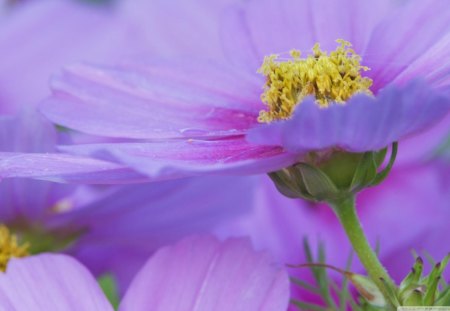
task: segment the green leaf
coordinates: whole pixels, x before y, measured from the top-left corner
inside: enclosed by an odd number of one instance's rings
[[[119,305],[119,298],[116,280],[115,279],[111,274],[107,274],[98,278],[98,283],[115,310],[117,310],[117,309]]]
[[[320,290],[317,288],[299,279],[294,277],[290,277],[290,280],[293,284],[298,286],[302,288],[315,294],[320,294]]]
[[[326,308],[318,305],[307,303],[295,300],[291,300],[291,304],[295,305],[296,306],[301,310],[321,311],[328,311],[330,310]]]

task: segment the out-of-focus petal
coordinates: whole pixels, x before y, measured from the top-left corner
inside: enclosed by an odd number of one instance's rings
[[[72,224],[86,232],[69,252],[83,262],[96,275],[112,272],[118,277],[120,289],[124,292],[131,279],[155,250],[168,244],[173,243],[187,235],[211,232],[217,227],[246,213],[252,208],[254,188],[257,185],[253,177],[204,177],[122,187],[114,192],[80,209],[54,216],[53,225],[68,226]]]
[[[258,253],[253,251],[249,242],[241,239],[232,239],[221,243],[214,238],[207,236],[199,236],[185,239],[174,246],[161,249],[147,263],[134,280],[120,307],[121,311],[131,310],[135,311],[148,310],[149,305],[154,310],[174,311],[182,309],[197,310],[228,310],[232,309],[237,311],[266,310],[286,310],[289,300],[289,282],[287,274],[281,269],[276,267],[267,253]]]
[[[83,65],[77,65],[67,69],[53,81],[53,96],[43,103],[42,111],[52,122],[92,134],[104,136],[147,139],[174,137],[219,136],[239,133],[256,123],[260,103],[259,98],[261,82],[253,75],[248,75],[233,67],[212,63],[203,63],[190,60],[174,61],[142,62],[138,64],[127,63],[113,68],[102,68]]]
[[[96,311],[112,311],[113,309],[95,280],[85,267],[72,258],[64,255],[57,255],[43,254],[41,255],[18,259],[12,259],[9,263],[6,273],[0,274],[0,309],[4,310],[17,311],[25,310],[46,311],[50,310],[69,311],[89,310]]]
[[[86,60],[102,62],[110,62],[136,49],[135,47],[145,43],[138,36],[139,32],[122,18],[113,8],[103,9],[76,1],[42,0],[44,1],[30,1],[19,6],[4,19],[0,31],[0,47],[2,54],[0,61],[0,113],[13,113],[20,111],[20,107],[35,105],[49,93],[48,82],[50,75],[59,70],[61,66],[71,63]]]
[[[57,143],[58,136],[53,125],[38,114],[34,113],[30,111],[19,114],[14,117],[4,116],[0,116],[0,152],[53,152]]]
[[[242,135],[227,139],[217,140],[204,140],[198,139],[158,141],[139,143],[93,144],[87,145],[65,146],[60,149],[64,151],[120,163],[131,167],[137,171],[146,175],[153,180],[159,180],[192,176],[200,174],[228,174],[241,175],[263,173],[274,171],[294,163],[298,156],[284,152],[280,147],[257,146],[248,143]]]
[[[143,39],[146,43],[145,51],[171,58],[182,56],[190,57],[201,54],[203,58],[219,59],[223,59],[222,44],[219,34],[219,17],[223,9],[229,4],[236,0],[217,0],[213,1],[203,0],[135,0],[133,1],[125,1],[121,3],[124,15],[133,22],[141,26],[143,34]]]
[[[308,152],[312,150],[320,150],[332,147],[339,147],[349,151],[359,152],[382,149],[392,143],[422,130],[443,118],[450,110],[450,100],[441,93],[437,92],[421,81],[415,80],[402,87],[392,85],[380,91],[376,97],[360,94],[355,95],[344,105],[334,104],[325,109],[320,108],[311,97],[298,105],[291,119],[272,123],[255,128],[248,135],[249,142],[265,145],[279,145],[291,152]]]

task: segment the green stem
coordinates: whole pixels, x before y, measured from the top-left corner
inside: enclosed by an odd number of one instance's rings
[[[389,295],[386,289],[386,285],[392,289],[396,288],[395,283],[388,274],[386,270],[382,265],[370,245],[363,231],[355,209],[355,201],[353,196],[352,196],[344,200],[332,203],[333,209],[344,228],[347,235],[353,247],[361,262],[367,271],[370,277],[383,293],[387,301],[390,301]]]

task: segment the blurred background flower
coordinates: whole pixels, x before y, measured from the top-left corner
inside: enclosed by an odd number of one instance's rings
[[[286,309],[289,302],[289,280],[286,272],[274,264],[269,254],[254,251],[246,239],[231,239],[221,243],[213,237],[207,235],[189,237],[172,246],[162,248],[151,258],[137,275],[120,305],[119,310],[143,311],[148,309],[166,311],[175,311],[183,309],[204,311],[213,310],[239,310],[262,310],[269,311]],[[87,269],[74,259],[63,255],[42,254],[18,260],[11,260],[7,272],[0,274],[0,305],[1,309],[20,310],[90,310],[107,311],[114,310]]]

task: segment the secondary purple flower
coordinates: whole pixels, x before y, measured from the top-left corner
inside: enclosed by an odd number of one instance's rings
[[[285,310],[289,302],[289,281],[285,271],[275,266],[268,253],[255,252],[245,239],[233,239],[221,242],[209,236],[198,236],[184,239],[175,245],[163,248],[156,253],[138,274],[128,290],[118,310],[148,310],[149,306],[154,310],[173,311],[183,309],[208,310],[229,310],[231,305],[234,310]],[[0,306],[4,309],[25,310],[74,310],[74,305],[76,310],[113,310],[93,278],[83,266],[75,260],[67,256],[44,254],[22,259],[12,259],[5,274],[0,274]]]
[[[346,4],[323,1],[312,3],[308,1],[284,1],[282,5],[275,1],[249,1],[246,5],[230,8],[224,21],[223,43],[229,53],[230,62],[225,64],[185,57],[179,61],[154,61],[147,63],[123,63],[113,67],[72,66],[53,81],[53,96],[43,104],[43,113],[56,123],[96,135],[145,140],[128,143],[100,144],[67,147],[63,150],[117,160],[155,178],[167,178],[208,173],[255,173],[272,171],[297,163],[307,152],[337,149],[353,152],[378,150],[420,131],[438,121],[450,109],[448,63],[435,60],[449,58],[450,11],[445,1],[433,0],[432,5],[414,1],[396,8],[387,0],[368,4],[349,0]],[[271,54],[298,49],[307,51],[319,42],[310,57],[300,58],[298,50],[287,60]],[[345,41],[333,52],[339,37],[353,43],[353,51]],[[269,56],[261,69],[262,76],[256,73],[265,56]],[[414,25],[419,23],[423,24],[419,32]]]

